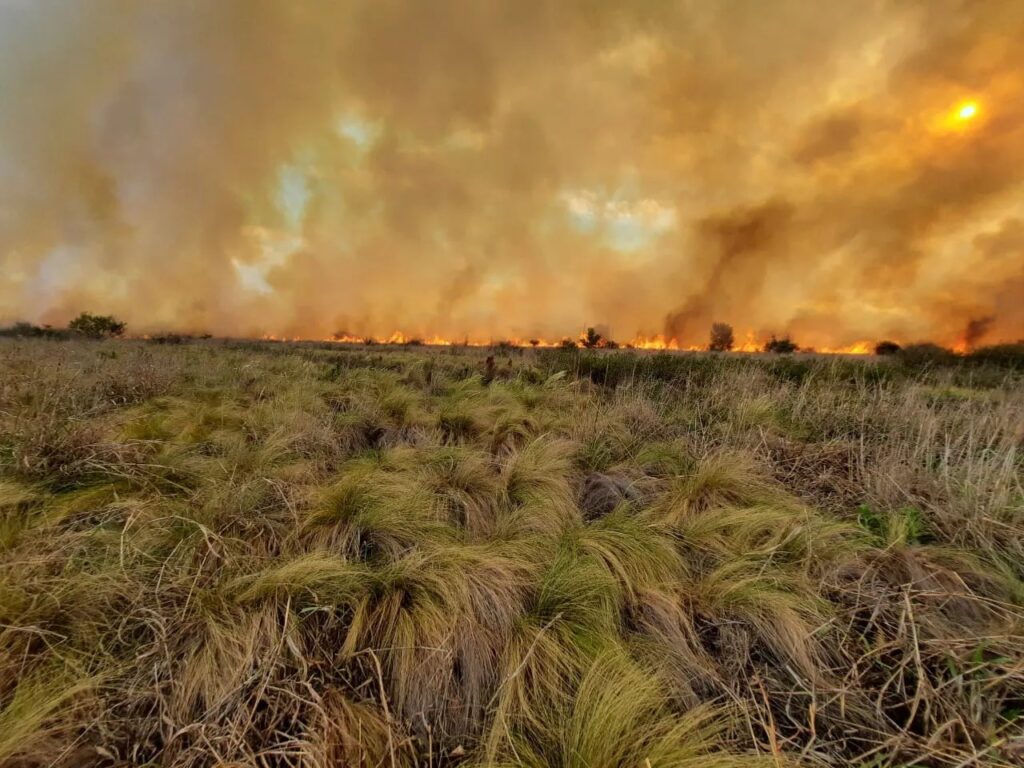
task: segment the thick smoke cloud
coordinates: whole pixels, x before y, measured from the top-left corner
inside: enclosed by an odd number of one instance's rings
[[[204,330],[221,334],[325,337],[336,331],[383,336],[393,333],[454,338],[559,337],[599,324],[620,340],[662,334],[684,345],[703,343],[712,320],[732,322],[740,339],[785,333],[823,349],[882,337],[976,344],[1024,337],[1024,4],[1016,2],[663,3],[659,2],[335,0],[3,0],[0,14],[0,319],[62,322],[82,310],[114,312],[137,330]]]

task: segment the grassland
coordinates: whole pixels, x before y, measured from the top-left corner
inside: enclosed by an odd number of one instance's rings
[[[1020,375],[989,367],[907,368],[894,361],[502,351],[492,369],[475,350],[367,349],[277,344],[10,341],[0,342],[0,766],[560,766],[565,768],[786,766],[1019,765],[1024,756],[1020,714],[1024,705],[1024,389]]]

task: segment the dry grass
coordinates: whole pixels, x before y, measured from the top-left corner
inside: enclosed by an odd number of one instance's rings
[[[1013,375],[935,369],[919,374],[872,362],[509,353],[486,384],[482,354],[473,350],[350,350],[312,345],[4,341],[0,354],[0,764],[14,766],[400,766],[493,765],[600,767],[786,765],[937,766],[1020,765],[1024,757],[1020,712],[1024,706],[1024,386]]]

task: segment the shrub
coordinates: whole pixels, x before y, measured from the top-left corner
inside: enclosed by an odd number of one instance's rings
[[[578,345],[577,345],[576,341],[570,338],[564,338],[560,343],[560,347],[563,349],[576,349]]]
[[[0,329],[0,337],[37,338],[64,339],[68,338],[68,332],[61,329],[55,329],[48,325],[38,326],[24,321],[15,323],[11,326]]]
[[[165,333],[167,334],[162,334],[150,336],[148,340],[150,343],[159,344],[180,344],[190,339],[190,336],[173,333]]]
[[[734,345],[734,335],[732,326],[726,323],[720,322],[716,322],[711,325],[709,351],[730,351]]]
[[[112,337],[120,337],[124,332],[126,324],[112,316],[93,315],[87,312],[83,312],[68,324],[69,330],[76,332],[87,338],[98,339]]]
[[[905,365],[913,367],[940,365],[948,365],[956,360],[956,356],[951,350],[930,342],[924,342],[906,346],[898,353],[900,361]]]
[[[1013,370],[1024,370],[1024,342],[1018,342],[981,347],[970,352],[966,357],[967,362],[974,364],[985,364]]]
[[[897,343],[889,340],[885,340],[877,343],[874,348],[874,353],[877,355],[892,355],[898,353],[903,348]]]
[[[789,337],[777,338],[773,335],[769,341],[765,343],[764,350],[765,352],[781,354],[787,354],[797,351],[798,345],[792,341]]]
[[[589,327],[581,339],[581,342],[584,347],[591,349],[599,347],[603,340],[603,336],[599,333],[593,327]]]

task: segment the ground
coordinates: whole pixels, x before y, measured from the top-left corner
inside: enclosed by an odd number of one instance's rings
[[[0,764],[7,766],[393,766],[498,765],[588,767],[791,765],[1019,765],[1024,752],[1019,715],[1024,704],[1024,457],[1024,392],[1021,375],[996,368],[911,367],[894,360],[794,356],[679,355],[500,349],[489,366],[485,350],[277,343],[0,340]]]

